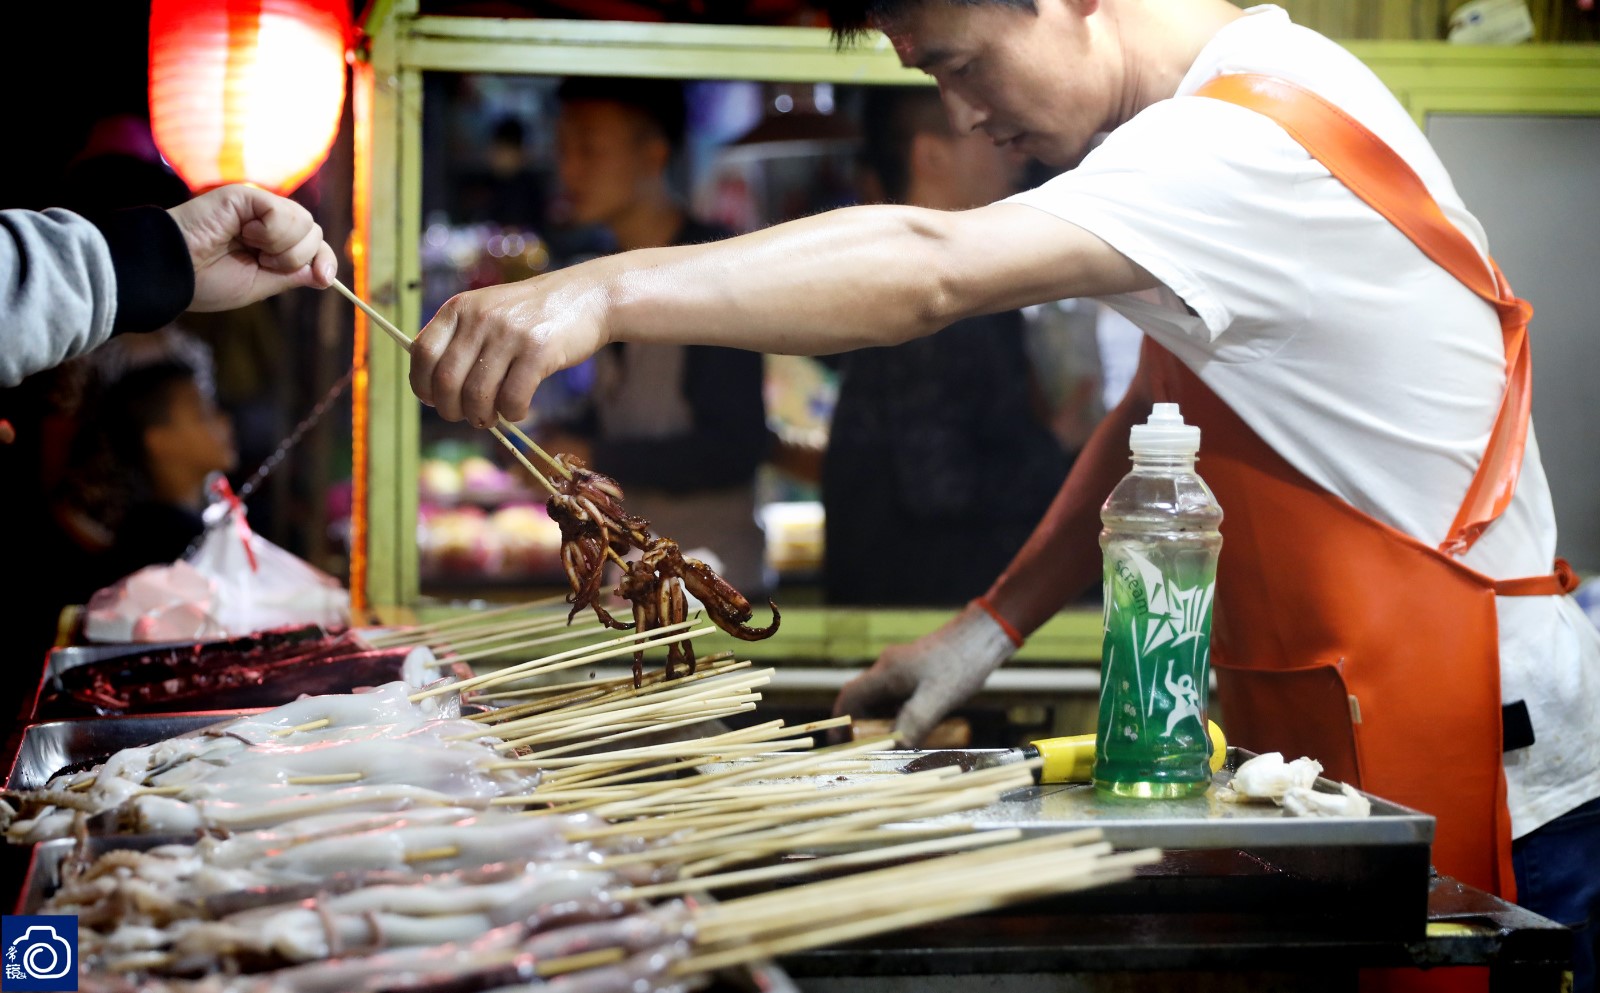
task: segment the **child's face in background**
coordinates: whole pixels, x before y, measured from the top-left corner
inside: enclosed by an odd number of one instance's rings
[[[238,458],[230,419],[192,382],[185,382],[174,388],[166,423],[151,426],[146,432],[147,447],[152,461],[176,467],[181,466],[201,476],[207,473],[232,471],[236,466]]]

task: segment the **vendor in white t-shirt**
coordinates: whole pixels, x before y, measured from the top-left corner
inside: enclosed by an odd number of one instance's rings
[[[1487,242],[1421,132],[1375,76],[1341,48],[1268,6],[1242,11],[1222,0],[837,0],[830,14],[841,37],[880,26],[903,61],[935,78],[957,131],[977,131],[1072,171],[1010,200],[960,213],[881,205],[837,210],[708,246],[629,252],[526,282],[457,296],[421,334],[412,362],[412,387],[448,418],[521,417],[540,379],[613,341],[699,343],[814,354],[906,340],[970,315],[1067,297],[1098,296],[1145,330],[1146,356],[1125,401],[1102,423],[1036,534],[990,592],[933,635],[889,651],[839,697],[841,711],[898,710],[898,731],[911,743],[973,693],[1026,636],[1099,576],[1098,505],[1126,468],[1128,430],[1156,399],[1178,399],[1204,430],[1203,470],[1227,512],[1215,645],[1231,738],[1251,748],[1314,746],[1330,772],[1440,817],[1435,859],[1443,872],[1509,895],[1514,836],[1523,903],[1574,924],[1598,907],[1595,860],[1548,858],[1538,874],[1521,864],[1571,825],[1600,849],[1600,636],[1565,594],[1572,577],[1555,572],[1555,518],[1526,407],[1520,307],[1486,262]]]

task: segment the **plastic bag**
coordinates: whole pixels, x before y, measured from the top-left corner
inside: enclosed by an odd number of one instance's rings
[[[349,596],[338,580],[251,531],[244,522],[242,507],[235,501],[214,505],[207,514],[221,518],[210,526],[199,548],[189,561],[147,567],[96,593],[89,601],[84,631],[91,641],[194,641],[239,636],[277,627],[305,624],[339,627],[349,624]]]

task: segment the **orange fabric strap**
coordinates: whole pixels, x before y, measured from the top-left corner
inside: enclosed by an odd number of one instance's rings
[[[1579,578],[1566,560],[1559,557],[1555,561],[1553,574],[1494,581],[1493,585],[1495,593],[1502,596],[1555,596],[1573,592],[1579,586]]]
[[[1487,265],[1469,240],[1448,220],[1419,177],[1399,155],[1348,114],[1316,94],[1287,80],[1256,74],[1230,74],[1213,79],[1198,90],[1197,95],[1230,102],[1265,115],[1280,125],[1336,178],[1401,231],[1429,257],[1497,310],[1502,326],[1507,366],[1507,386],[1484,454],[1440,551],[1461,556],[1509,505],[1520,475],[1531,413],[1531,365],[1525,331],[1533,309],[1515,296],[1492,259]]]
[[[971,602],[988,614],[1001,628],[1015,647],[1020,648],[1024,643],[1025,639],[1017,628],[1003,616],[999,612],[985,596],[979,596]]]

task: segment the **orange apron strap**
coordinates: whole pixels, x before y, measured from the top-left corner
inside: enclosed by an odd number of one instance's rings
[[[1196,94],[1240,105],[1271,118],[1291,135],[1339,181],[1398,228],[1429,257],[1497,310],[1502,326],[1507,364],[1507,387],[1483,457],[1440,551],[1450,555],[1462,555],[1510,504],[1520,474],[1531,411],[1531,363],[1526,342],[1526,328],[1533,308],[1514,294],[1492,259],[1487,266],[1471,242],[1448,220],[1419,177],[1401,157],[1358,122],[1316,94],[1284,79],[1257,74],[1222,75],[1201,87]]]
[[[1558,557],[1555,561],[1553,573],[1538,576],[1498,580],[1493,583],[1495,594],[1503,596],[1551,596],[1567,594],[1576,590],[1580,580],[1566,559]]]

